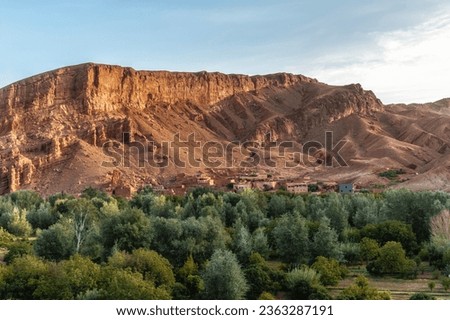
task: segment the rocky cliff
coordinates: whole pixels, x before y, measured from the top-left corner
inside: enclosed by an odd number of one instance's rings
[[[316,80],[300,75],[295,75],[282,73],[264,76],[231,75],[204,72],[194,73],[158,71],[136,71],[131,68],[124,68],[117,66],[90,64],[84,64],[76,66],[68,67],[45,73],[13,84],[0,90],[0,113],[10,115],[20,110],[35,110],[59,104],[69,105],[84,113],[117,111],[125,107],[141,109],[157,104],[174,104],[181,101],[188,101],[201,106],[211,105],[235,94],[252,91],[268,87],[288,87],[298,83],[316,83]]]
[[[108,156],[102,148],[106,142],[118,150],[133,142],[153,143],[157,151],[162,149],[163,141],[170,141],[177,132],[186,137],[191,132],[202,142],[213,140],[221,142],[252,140],[262,140],[268,132],[276,140],[291,140],[301,143],[313,129],[323,128],[353,116],[374,120],[376,114],[383,112],[383,105],[371,91],[365,91],[360,85],[330,86],[308,77],[283,73],[261,76],[231,75],[203,72],[194,73],[157,71],[141,71],[115,66],[92,64],[84,64],[47,72],[15,83],[0,89],[0,194],[22,188],[35,188],[44,193],[57,191],[61,189],[82,189],[87,185],[108,186],[108,177],[113,169],[100,165]],[[119,168],[131,184],[138,185],[156,179],[165,179],[180,173],[189,174],[191,168]],[[191,173],[205,168],[193,168]],[[124,133],[129,133],[124,140]]]

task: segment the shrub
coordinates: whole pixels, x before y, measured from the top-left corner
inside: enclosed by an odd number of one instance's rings
[[[417,266],[414,260],[406,258],[405,252],[402,247],[400,243],[396,242],[388,242],[380,249],[378,258],[367,265],[367,270],[372,274],[376,275],[380,275],[389,274],[396,275],[407,278],[415,277],[417,273]]]
[[[367,278],[363,276],[358,276],[356,279],[354,284],[344,289],[338,298],[344,300],[390,300],[391,298],[390,293],[386,291],[379,291],[375,288],[370,286]]]
[[[312,268],[316,270],[319,274],[321,283],[327,286],[331,285],[335,285],[348,274],[348,270],[343,266],[341,266],[337,260],[333,259],[328,259],[324,257],[320,256],[316,258],[316,260],[312,266]]]
[[[424,293],[415,293],[408,299],[411,300],[436,300],[436,298],[428,294]]]
[[[325,287],[320,284],[320,275],[314,269],[304,266],[300,268],[296,268],[289,272],[286,276],[286,284],[289,291],[289,296],[291,299],[302,300],[309,299],[326,300],[331,298],[327,291]]]
[[[11,244],[8,248],[8,251],[4,258],[4,261],[8,264],[10,264],[15,258],[23,256],[23,255],[32,254],[32,247],[30,243],[28,242],[21,241],[19,242],[15,242]]]
[[[262,292],[258,298],[258,300],[276,300],[275,296],[268,292]]]

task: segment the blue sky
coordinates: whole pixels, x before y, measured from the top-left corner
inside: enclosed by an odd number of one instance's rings
[[[450,5],[436,0],[374,0],[258,1],[148,1],[141,0],[14,1],[0,0],[0,87],[29,76],[63,66],[88,62],[115,64],[150,70],[197,71],[203,70],[230,73],[263,74],[283,71],[304,74],[331,84],[361,83],[366,89],[371,89],[385,102],[427,102],[450,96]]]

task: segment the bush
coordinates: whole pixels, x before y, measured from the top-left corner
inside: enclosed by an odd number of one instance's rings
[[[15,206],[8,211],[0,212],[0,226],[6,229],[10,233],[16,236],[25,237],[31,234],[32,228],[26,219],[26,210],[19,208]]]
[[[335,285],[348,274],[348,270],[343,266],[341,266],[337,260],[333,259],[328,259],[324,257],[320,256],[316,258],[316,260],[312,266],[312,268],[316,270],[319,274],[321,283],[326,286],[330,286]]]
[[[320,284],[320,275],[314,269],[304,266],[300,268],[296,268],[286,274],[286,285],[289,292],[289,298],[297,300],[310,300],[314,299],[321,300],[326,300],[331,298],[327,291],[325,287]]]
[[[15,240],[15,237],[7,231],[4,229],[0,227],[0,247],[4,246],[6,247],[12,242]]]
[[[390,180],[394,180],[399,176],[397,175],[405,174],[405,171],[402,169],[392,169],[379,173],[380,178],[381,177],[385,177],[389,179]]]
[[[27,255],[14,259],[12,262],[6,269],[5,273],[3,275],[3,281],[0,285],[0,299],[10,299],[31,300],[35,298],[34,293],[38,286],[40,281],[47,271],[48,264],[33,256]]]
[[[401,243],[406,252],[410,255],[417,253],[418,249],[416,238],[416,236],[412,230],[411,225],[403,222],[391,220],[376,224],[370,224],[364,227],[361,231],[361,237],[365,237],[376,240],[381,246],[390,241],[395,241]]]
[[[293,263],[306,262],[309,258],[310,242],[308,238],[308,228],[305,219],[301,216],[297,214],[285,214],[277,220],[277,224],[271,234],[274,240],[278,255],[284,262]]]
[[[361,260],[361,249],[359,243],[353,243],[350,242],[346,243],[341,243],[340,248],[341,251],[343,256],[343,260],[342,262],[349,264],[356,264],[360,262]]]
[[[31,225],[35,229],[39,229],[38,228],[43,230],[47,229],[58,221],[61,215],[57,211],[53,211],[49,203],[42,203],[39,207],[31,210],[26,216],[27,220]]]
[[[262,292],[258,298],[258,300],[276,300],[276,297],[270,293],[268,292]]]
[[[268,266],[266,261],[261,255],[257,253],[253,253],[249,258],[249,265],[244,270],[246,279],[248,280],[249,290],[247,294],[247,299],[255,299],[259,297],[263,292],[274,292],[278,289],[279,285],[276,280],[277,276],[272,269]]]
[[[175,278],[172,270],[172,266],[169,261],[154,251],[141,248],[134,251],[130,254],[118,252],[113,255],[109,260],[109,265],[123,269],[130,268],[132,271],[141,273],[146,281],[150,281],[158,287],[163,285],[169,288],[173,287],[175,283]]]
[[[68,258],[75,253],[75,237],[73,229],[65,225],[59,223],[52,226],[48,229],[43,231],[38,237],[34,245],[35,253],[39,256],[52,261],[59,261]]]
[[[441,278],[441,282],[442,286],[446,292],[450,289],[450,277],[446,276],[448,277],[443,277]]]
[[[151,230],[150,221],[141,210],[134,208],[127,208],[116,215],[107,218],[101,223],[100,232],[101,238],[108,255],[111,253],[114,247],[119,250],[123,250],[127,252],[131,252],[135,249],[149,247],[153,236]]]
[[[417,266],[414,260],[406,258],[405,252],[402,247],[400,243],[396,242],[388,242],[380,249],[378,258],[374,261],[370,262],[367,266],[367,270],[372,274],[377,275],[383,275],[388,274],[395,275],[407,278],[414,278],[417,274]]]
[[[235,255],[231,252],[226,250],[217,250],[211,257],[210,261],[208,262],[202,275],[205,286],[205,298],[215,300],[235,300],[244,299],[247,291],[248,287],[245,277]]]
[[[43,200],[37,192],[28,190],[20,190],[12,193],[8,195],[9,199],[10,199],[12,204],[17,207],[26,211],[28,211],[34,208],[37,208]]]
[[[415,293],[408,299],[411,300],[436,300],[436,298],[428,294],[424,293]]]
[[[115,300],[151,300],[170,299],[171,297],[169,293],[163,288],[156,288],[152,282],[144,280],[142,274],[130,270],[126,270],[108,267],[101,268],[98,291],[96,298],[98,299]]]
[[[20,257],[24,255],[32,254],[32,247],[30,243],[28,242],[21,241],[19,242],[15,242],[11,244],[8,248],[8,251],[4,258],[4,262],[8,264],[10,264],[15,258]]]
[[[363,276],[358,276],[356,279],[354,284],[344,289],[338,298],[344,300],[390,300],[391,298],[390,293],[386,291],[379,291],[375,288],[370,286],[367,278]]]

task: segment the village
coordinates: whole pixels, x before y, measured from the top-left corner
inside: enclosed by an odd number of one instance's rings
[[[298,177],[294,177],[274,176],[270,174],[258,173],[240,174],[226,178],[221,177],[215,178],[208,174],[199,172],[194,176],[187,176],[184,174],[179,174],[163,184],[151,183],[142,186],[147,186],[157,193],[169,195],[184,195],[191,190],[197,188],[208,188],[220,191],[237,192],[242,192],[248,189],[270,192],[285,191],[294,194],[321,194],[334,192],[344,194],[359,192],[366,190],[350,181],[317,181],[308,176]],[[113,178],[112,182],[107,191],[110,191],[112,195],[129,198],[137,191],[134,187],[122,183],[120,178]]]

